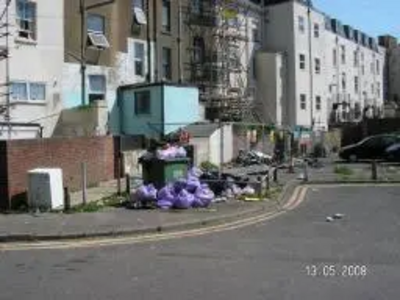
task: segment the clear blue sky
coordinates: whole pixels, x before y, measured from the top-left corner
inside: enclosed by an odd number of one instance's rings
[[[400,39],[400,0],[313,0],[313,4],[317,9],[326,13],[332,17],[336,18],[347,24],[359,29],[369,35],[376,36],[384,34],[390,34]]]

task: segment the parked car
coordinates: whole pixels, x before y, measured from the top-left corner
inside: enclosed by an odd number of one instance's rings
[[[385,152],[386,157],[385,158],[389,161],[396,162],[400,162],[400,143],[396,143],[388,147]]]
[[[369,159],[386,159],[386,149],[392,145],[396,143],[400,143],[400,135],[392,134],[382,134],[368,137],[359,142],[358,143],[343,147],[339,152],[339,157],[342,159],[354,162],[358,160]]]

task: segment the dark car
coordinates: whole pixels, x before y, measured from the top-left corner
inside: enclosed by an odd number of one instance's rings
[[[388,147],[385,152],[386,157],[385,158],[389,161],[396,162],[400,162],[400,143],[396,143]]]
[[[342,148],[339,153],[339,157],[342,159],[354,162],[354,161],[368,159],[386,159],[386,149],[390,146],[396,143],[400,143],[400,136],[395,134],[382,134],[368,137],[357,143]]]

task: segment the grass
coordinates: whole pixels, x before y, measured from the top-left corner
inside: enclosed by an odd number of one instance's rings
[[[342,176],[350,176],[354,174],[354,171],[348,167],[346,166],[335,166],[334,171],[334,173],[339,175]]]
[[[106,208],[114,207],[114,208],[123,206],[126,200],[126,195],[122,193],[121,197],[116,194],[113,195],[102,199],[102,200],[79,205],[72,207],[68,213],[89,213],[98,212]]]

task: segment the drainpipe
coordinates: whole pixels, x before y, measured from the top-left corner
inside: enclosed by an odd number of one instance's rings
[[[148,64],[147,71],[147,80],[149,83],[152,82],[153,78],[152,69],[152,59],[153,51],[151,45],[151,37],[150,22],[151,18],[150,9],[150,0],[147,0],[146,3],[146,9],[147,25],[146,32],[147,30],[146,36],[147,34],[147,66]]]
[[[311,11],[310,4],[309,2],[307,10],[308,18],[308,34],[309,40],[308,38],[309,44],[309,65],[310,93],[310,101],[311,127],[312,132],[314,128],[314,93],[313,88],[314,88],[313,67],[313,56],[312,49],[313,51],[312,42],[312,28]]]
[[[181,0],[178,0],[177,4],[178,6],[178,40],[177,38],[178,46],[178,73],[179,83],[182,83],[183,81],[182,59],[182,15]]]
[[[154,79],[156,82],[160,82],[159,75],[159,51],[158,38],[159,34],[157,18],[157,5],[158,1],[154,0],[153,1],[153,25],[154,45]]]

